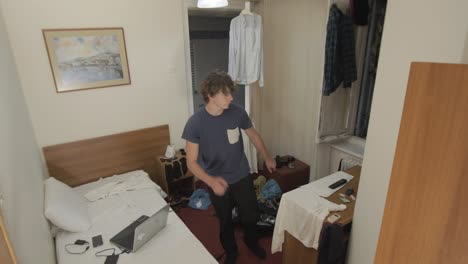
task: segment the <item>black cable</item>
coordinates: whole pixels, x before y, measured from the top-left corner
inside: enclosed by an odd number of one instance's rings
[[[115,255],[127,254],[131,252],[130,251],[121,249],[122,248],[118,248],[122,251],[118,254],[115,254],[115,252],[116,248],[108,248],[106,249],[105,249],[95,253],[95,256],[98,257],[106,257],[110,256]],[[112,250],[112,254],[108,255],[110,254],[99,254],[106,251],[110,251],[108,250]]]
[[[106,254],[102,254],[102,256],[100,253],[110,250],[112,250],[112,254],[111,255],[114,255],[115,253],[115,248],[109,248],[105,249],[95,253],[96,258],[97,257],[100,257],[105,256],[105,257],[110,256]]]

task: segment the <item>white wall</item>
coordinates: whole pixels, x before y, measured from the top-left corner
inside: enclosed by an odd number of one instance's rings
[[[290,154],[307,163],[311,166],[311,177],[315,178],[315,162],[317,145],[315,141],[317,130],[317,123],[321,83],[323,71],[326,19],[328,1],[316,1],[298,0],[293,3],[286,1],[270,0],[263,2],[264,32],[264,62],[265,87],[258,90],[260,95],[257,102],[261,102],[261,120],[257,122],[260,131],[272,155],[281,155]]]
[[[46,220],[43,215],[43,188],[42,182],[44,175],[41,164],[39,148],[35,140],[31,122],[21,88],[6,31],[1,6],[0,8],[0,118],[1,122],[0,133],[0,193],[4,199],[1,209],[8,234],[19,262],[20,263],[54,263],[54,249]]]
[[[12,1],[2,0],[6,23],[27,105],[30,112],[38,143],[41,147],[54,144],[169,123],[172,143],[183,146],[180,135],[188,115],[188,111],[183,36],[182,1],[142,0],[137,1],[115,0],[102,0],[98,1],[88,0],[77,1],[45,0],[40,1],[28,0],[18,0]],[[47,28],[84,28],[100,27],[124,27],[132,85],[63,93],[56,92],[41,30]]]
[[[410,62],[415,61],[447,62],[454,63],[468,63],[467,49],[468,17],[466,11],[468,7],[468,1],[464,0],[439,1],[433,0],[416,0],[412,1],[394,0],[388,2],[380,54],[379,67],[375,87],[372,108],[359,190],[354,217],[349,256],[349,264],[362,264],[373,263],[385,202],[393,161],[407,84]]]

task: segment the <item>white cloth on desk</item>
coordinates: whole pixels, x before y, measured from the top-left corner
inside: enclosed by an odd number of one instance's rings
[[[301,242],[307,247],[317,249],[320,234],[325,217],[332,211],[342,211],[346,209],[346,205],[342,204],[339,205],[331,202],[319,196],[307,188],[299,188],[283,194],[277,215],[273,234],[271,252],[273,253],[282,251],[282,245],[284,241],[284,232],[286,231]]]
[[[328,197],[334,193],[342,188],[342,187],[346,185],[344,184],[338,188],[333,189],[329,188],[330,185],[338,181],[338,180],[345,179],[347,180],[347,182],[351,181],[354,177],[351,175],[343,171],[339,171],[332,174],[315,181],[305,185],[301,186],[301,188],[305,188],[310,190],[322,197]]]

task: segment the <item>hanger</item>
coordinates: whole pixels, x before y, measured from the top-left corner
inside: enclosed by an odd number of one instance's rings
[[[333,0],[330,2],[331,6],[335,5],[343,14],[348,14],[349,12],[349,0]]]
[[[251,12],[251,5],[250,1],[245,1],[245,7],[241,12],[240,14],[248,15],[252,15],[255,13]]]

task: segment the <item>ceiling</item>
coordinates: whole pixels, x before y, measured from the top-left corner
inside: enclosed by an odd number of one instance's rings
[[[243,0],[230,0],[228,7],[218,8],[205,8],[201,9],[196,7],[196,1],[192,1],[195,3],[190,7],[188,8],[188,12],[189,16],[213,17],[233,17],[237,16],[244,7],[244,2]],[[252,8],[261,1],[259,0],[251,0],[246,2],[251,2],[251,8]]]

